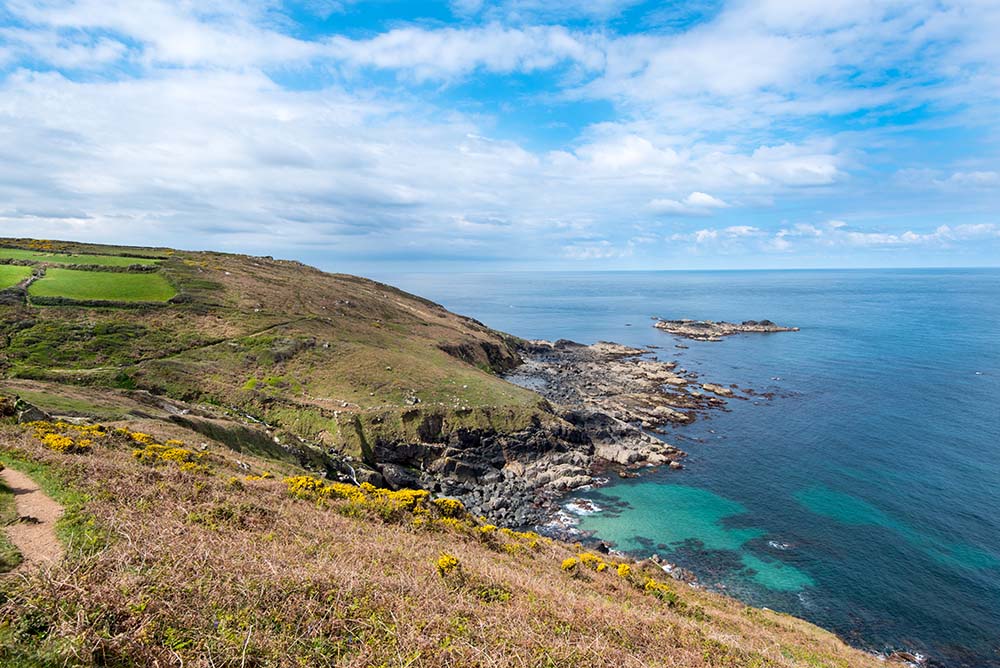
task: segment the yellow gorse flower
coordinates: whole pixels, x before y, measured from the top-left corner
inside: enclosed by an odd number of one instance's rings
[[[444,578],[457,572],[461,569],[461,565],[458,559],[452,555],[445,553],[438,558],[436,563],[436,567],[439,575]]]

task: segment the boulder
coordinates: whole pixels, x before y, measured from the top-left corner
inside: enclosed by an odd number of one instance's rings
[[[387,486],[392,490],[407,489],[420,489],[421,485],[417,477],[409,471],[401,466],[387,463],[382,465],[381,470],[381,474],[384,479]]]
[[[18,408],[17,423],[28,423],[38,421],[52,421],[51,415],[35,406],[22,400],[17,403]]]

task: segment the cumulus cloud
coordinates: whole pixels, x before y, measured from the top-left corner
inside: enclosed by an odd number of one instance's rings
[[[56,73],[17,72],[0,85],[0,115],[9,137],[0,150],[0,196],[27,211],[73,210],[82,214],[72,232],[112,241],[117,233],[169,243],[203,230],[204,243],[266,248],[276,242],[360,248],[367,243],[408,247],[412,239],[445,246],[459,236],[496,240],[502,246],[527,237],[536,241],[517,247],[544,249],[581,235],[606,232],[608,222],[651,216],[635,203],[653,201],[665,181],[690,189],[678,206],[689,212],[717,211],[729,207],[724,199],[693,188],[701,184],[733,186],[733,169],[775,176],[794,173],[799,156],[814,149],[783,150],[791,163],[785,166],[768,151],[682,153],[627,133],[617,136],[610,132],[571,151],[534,153],[516,143],[483,137],[475,119],[453,114],[447,119],[430,119],[420,104],[376,97],[360,98],[334,86],[315,91],[288,91],[260,73],[175,70],[151,78],[111,82],[77,82]],[[32,234],[39,222],[0,213],[5,229]],[[584,245],[563,255],[574,258],[622,257],[618,253]],[[47,229],[58,229],[57,217]]]

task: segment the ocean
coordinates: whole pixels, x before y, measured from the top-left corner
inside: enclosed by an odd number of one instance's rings
[[[659,471],[577,494],[601,510],[578,517],[579,528],[638,557],[654,553],[695,573],[703,584],[753,604],[787,612],[832,630],[852,644],[873,651],[904,650],[924,654],[933,666],[1000,667],[1000,270],[994,269],[904,270],[413,274],[378,277],[494,327],[526,338],[569,339],[585,343],[608,340],[641,347],[658,346],[654,353],[700,375],[702,380],[774,393],[773,399],[729,400],[725,410],[708,413],[692,425],[670,428],[664,438],[690,453],[683,471]],[[801,330],[794,333],[740,335],[717,342],[681,341],[652,327],[652,317],[723,320],[769,319]]]

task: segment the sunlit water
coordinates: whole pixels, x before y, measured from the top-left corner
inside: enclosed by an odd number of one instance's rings
[[[857,645],[874,650],[902,648],[927,654],[933,662],[951,666],[1000,666],[1000,270],[895,270],[889,271],[568,273],[387,276],[383,279],[501,329],[528,338],[617,341],[638,346],[658,345],[661,359],[675,359],[707,380],[778,393],[774,400],[738,401],[666,436],[690,454],[683,472],[662,471],[582,494],[603,510],[580,518],[580,527],[636,555],[658,554],[697,573],[701,581],[750,602],[799,615],[832,630]],[[678,340],[651,327],[651,316],[723,320],[768,319],[802,328],[798,333],[731,337],[720,343],[683,342],[689,349],[674,348]]]

